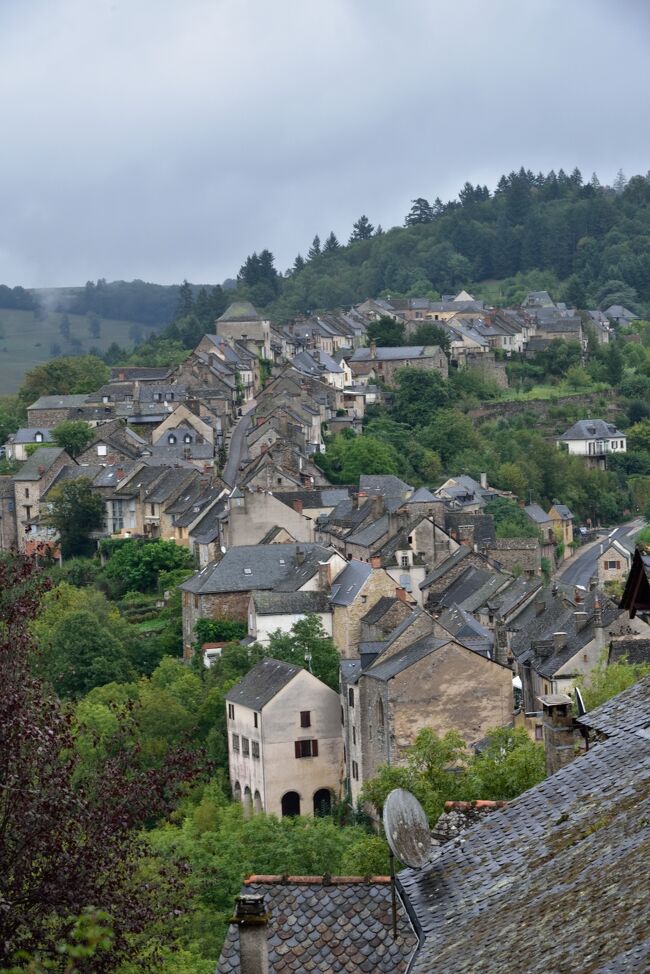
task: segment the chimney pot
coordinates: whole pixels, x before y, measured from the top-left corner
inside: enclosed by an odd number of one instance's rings
[[[572,713],[572,702],[570,697],[560,694],[552,694],[539,697],[543,710],[543,731],[547,774],[550,775],[572,761],[575,755],[575,738]]]
[[[558,631],[553,634],[553,642],[555,650],[558,651],[562,649],[566,646],[567,642],[567,633],[563,631]]]
[[[269,970],[267,933],[268,917],[265,906],[263,894],[248,894],[237,897],[235,915],[232,922],[239,927],[240,950],[240,974],[268,974]]]

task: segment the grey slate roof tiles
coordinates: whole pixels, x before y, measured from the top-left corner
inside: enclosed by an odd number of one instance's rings
[[[397,876],[426,938],[411,968],[413,974],[551,974],[642,974],[650,969],[650,935],[647,919],[650,896],[650,740],[642,729],[650,719],[650,680],[645,680],[592,713],[590,724],[612,735],[547,779],[464,833],[460,842],[446,844],[437,859],[420,870],[405,870]]]
[[[228,691],[225,697],[227,701],[239,704],[253,710],[259,711],[304,668],[267,657],[257,664],[244,676],[242,680]]]
[[[243,894],[264,894],[266,907],[270,915],[268,931],[269,967],[271,974],[388,974],[404,974],[417,945],[417,937],[405,909],[398,895],[398,940],[392,939],[391,896],[389,878],[334,877],[328,885],[319,877],[290,877],[284,882],[281,877],[251,877],[242,890]],[[217,969],[217,974],[239,974],[239,934],[236,928],[230,927]]]

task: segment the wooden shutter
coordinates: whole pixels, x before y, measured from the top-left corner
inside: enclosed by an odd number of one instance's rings
[[[318,754],[318,741],[316,740],[312,740],[311,745],[312,743],[312,756],[317,758]]]
[[[294,746],[295,748],[295,758],[300,758],[301,756],[301,745],[300,741],[296,741]]]

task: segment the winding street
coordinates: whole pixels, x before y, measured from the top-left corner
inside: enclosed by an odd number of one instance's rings
[[[581,552],[571,559],[557,573],[558,580],[568,585],[578,585],[588,588],[591,577],[595,574],[601,546],[612,540],[618,540],[623,543],[632,541],[634,537],[645,524],[644,518],[637,518],[624,525],[612,529],[608,534],[604,535],[596,541],[591,543]]]
[[[247,457],[246,434],[251,425],[251,418],[250,411],[256,406],[253,400],[247,404],[248,410],[237,422],[233,430],[230,442],[227,461],[221,476],[224,481],[231,487],[236,486],[239,476],[239,464]]]

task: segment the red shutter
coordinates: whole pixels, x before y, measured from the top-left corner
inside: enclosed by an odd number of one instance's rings
[[[317,758],[318,754],[318,741],[316,740],[312,740],[312,756]]]
[[[300,758],[301,756],[301,751],[300,742],[296,741],[294,746],[295,748],[295,758]]]

